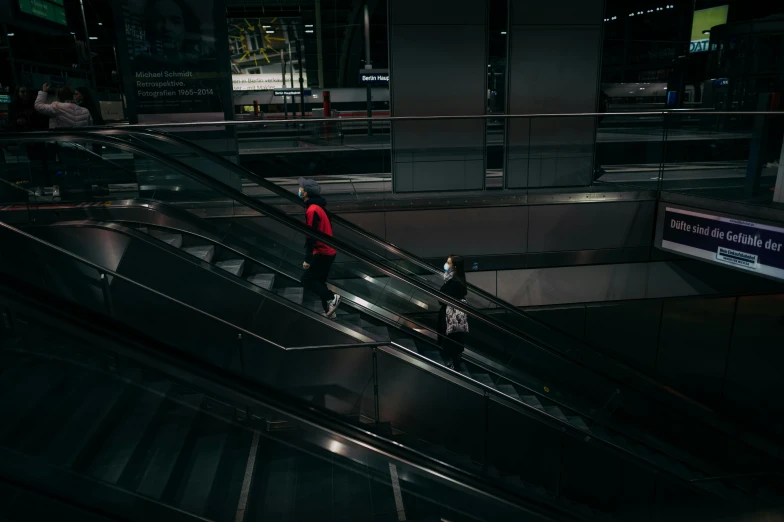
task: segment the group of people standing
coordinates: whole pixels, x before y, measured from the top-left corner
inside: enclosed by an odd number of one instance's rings
[[[98,106],[86,87],[77,87],[73,90],[66,86],[57,88],[55,92],[56,99],[50,103],[48,99],[51,85],[45,84],[34,98],[30,88],[23,86],[17,88],[9,108],[9,125],[12,131],[27,132],[51,129],[100,125],[104,123]],[[26,144],[26,152],[31,164],[31,174],[35,197],[43,196],[45,187],[52,187],[53,198],[57,199],[61,197],[59,184],[53,181],[50,166],[58,159],[62,164],[66,172],[75,155],[74,150],[65,144],[57,145],[42,142]]]

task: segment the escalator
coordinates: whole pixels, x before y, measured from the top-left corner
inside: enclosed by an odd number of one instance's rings
[[[203,365],[140,333],[40,290],[0,275],[0,342],[0,416],[0,520],[15,522],[39,520],[124,521],[168,520],[173,522],[220,521],[383,521],[574,520],[564,513],[540,508],[532,510],[510,501],[509,496],[414,453],[382,445],[362,429],[341,424],[274,391]]]
[[[319,344],[386,343],[371,355],[388,368],[372,375],[393,376],[380,384],[381,416],[358,390],[370,381],[360,378],[347,387],[355,393],[331,393],[319,399],[321,405],[361,423],[370,419],[384,425],[385,434],[407,445],[481,473],[506,475],[520,494],[537,496],[599,511],[615,512],[624,505],[617,500],[617,487],[650,493],[650,473],[656,475],[654,491],[665,492],[672,486],[682,493],[712,496],[745,505],[749,498],[777,502],[779,491],[756,482],[739,484],[722,462],[705,461],[628,429],[620,432],[603,419],[601,409],[592,406],[591,396],[607,397],[602,390],[590,390],[598,381],[556,359],[544,361],[531,357],[526,364],[537,363],[556,375],[521,371],[473,352],[463,375],[442,368],[434,331],[410,318],[447,300],[409,277],[373,258],[357,254],[351,246],[334,242],[341,252],[353,252],[337,262],[332,282],[348,304],[334,324],[313,311],[319,305],[305,299],[297,283],[304,232],[302,225],[259,204],[236,196],[235,202],[263,210],[268,222],[254,221],[254,229],[238,228],[234,222],[216,226],[165,203],[135,201],[89,210],[91,222],[57,222],[51,226],[31,226],[27,232],[87,259],[105,271],[92,281],[100,290],[86,297],[73,273],[81,270],[48,267],[52,255],[31,254],[43,244],[7,228],[6,245],[13,245],[14,261],[6,260],[5,270],[19,274],[34,256],[42,262],[33,273],[49,275],[44,284],[56,287],[74,301],[97,303],[111,288],[111,313],[223,366],[252,372],[255,377],[306,397],[322,375],[297,376],[292,372],[279,374],[280,363],[270,345],[297,347]],[[183,314],[171,314],[164,304],[150,304],[130,290],[120,275],[210,314],[264,341],[265,359],[254,361],[255,351],[246,352],[245,339],[229,332],[212,337],[205,331],[190,332],[187,342],[180,339],[194,322]],[[343,350],[336,350],[319,362],[350,369],[357,362]],[[591,484],[587,474],[604,466],[614,470],[611,484]],[[239,345],[239,355],[211,352],[210,347],[219,343]],[[435,416],[416,402],[426,395],[433,409],[451,414]],[[47,223],[47,209],[34,209],[36,223]],[[497,335],[484,341],[489,348],[508,339]],[[198,178],[197,174],[169,159],[167,164]],[[139,147],[149,160],[155,153]],[[570,386],[560,386],[573,378],[581,379]],[[505,424],[513,427],[511,432],[498,429]],[[471,317],[483,318],[470,308]]]

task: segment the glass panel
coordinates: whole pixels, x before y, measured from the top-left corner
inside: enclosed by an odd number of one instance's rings
[[[687,194],[691,196],[728,201],[756,206],[775,207],[777,203],[774,198],[784,136],[784,117],[778,114],[699,114],[674,114],[669,117],[662,191]],[[760,95],[761,108],[765,108],[767,95]],[[695,140],[694,136],[702,136],[701,140]],[[784,200],[784,196],[780,196],[779,204]]]
[[[522,510],[381,453],[368,446],[265,407],[262,403],[245,404],[171,376],[110,349],[111,343],[95,345],[76,336],[52,330],[30,317],[28,333],[3,343],[0,357],[2,361],[0,413],[3,417],[0,474],[11,473],[15,490],[10,498],[36,493],[40,500],[25,507],[25,516],[35,512],[44,518],[80,510],[106,513],[129,520],[190,520],[185,514],[216,520],[306,519],[363,520],[435,519],[468,520],[529,519]],[[5,502],[1,511],[5,516],[22,507],[15,502]],[[57,497],[66,507],[52,502]]]

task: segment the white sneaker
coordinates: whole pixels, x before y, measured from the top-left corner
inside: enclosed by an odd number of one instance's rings
[[[341,297],[337,294],[335,294],[333,300],[328,302],[328,309],[326,313],[326,317],[331,318],[335,318],[337,309],[341,301]]]
[[[59,199],[61,198],[60,187],[55,185],[53,188],[53,192],[52,197],[55,199]]]

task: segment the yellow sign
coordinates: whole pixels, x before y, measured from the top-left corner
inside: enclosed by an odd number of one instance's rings
[[[705,31],[710,31],[712,27],[725,24],[727,20],[729,5],[724,5],[716,7],[694,11],[693,21],[690,45],[690,52],[700,52],[709,50],[709,35],[702,33]]]

